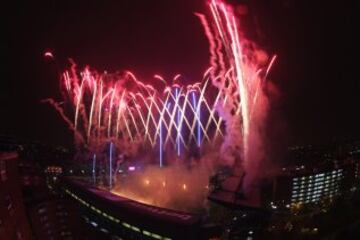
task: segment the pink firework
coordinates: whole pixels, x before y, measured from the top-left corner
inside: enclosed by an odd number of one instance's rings
[[[159,89],[138,79],[134,73],[128,71],[118,74],[99,73],[88,68],[78,73],[75,65],[62,74],[62,84],[64,92],[66,107],[70,106],[71,111],[66,111],[53,101],[51,102],[67,121],[75,133],[76,142],[81,144],[91,151],[96,152],[100,145],[112,142],[121,146],[122,151],[135,151],[134,146],[160,147],[160,152],[170,147],[177,150],[178,154],[184,151],[188,151],[192,145],[196,144],[199,148],[204,144],[212,144],[218,141],[223,141],[222,149],[225,153],[241,149],[239,154],[243,165],[247,167],[252,156],[250,149],[253,139],[257,138],[256,129],[264,119],[258,111],[264,111],[264,96],[262,87],[269,71],[274,62],[275,57],[269,61],[259,57],[261,51],[251,50],[249,41],[242,39],[239,30],[239,21],[236,17],[232,8],[221,1],[212,0],[209,4],[210,16],[196,13],[202,24],[209,41],[210,65],[199,82],[189,85],[181,85],[181,74],[176,74],[170,84],[159,74],[154,75],[154,81],[159,81],[163,83],[164,88]],[[225,160],[232,164],[236,160]]]

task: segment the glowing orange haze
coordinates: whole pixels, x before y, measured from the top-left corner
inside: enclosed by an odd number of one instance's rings
[[[116,185],[112,192],[119,195],[144,203],[156,206],[168,208],[185,211],[196,211],[200,209],[204,209],[208,190],[208,178],[210,173],[207,169],[200,167],[190,170],[180,166],[171,166],[165,168],[151,167],[147,168],[144,172],[136,173],[117,181]]]

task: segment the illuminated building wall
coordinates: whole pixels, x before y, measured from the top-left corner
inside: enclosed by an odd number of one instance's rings
[[[313,203],[317,203],[322,200],[327,199],[332,199],[340,194],[341,182],[343,178],[343,169],[334,170],[305,176],[300,176],[292,178],[292,185],[291,204],[295,204],[299,203],[302,204]]]
[[[358,161],[356,164],[355,162],[354,174],[355,178],[357,181],[358,183],[360,180],[360,164]]]
[[[318,206],[335,201],[338,197],[342,196],[350,198],[353,193],[359,190],[360,176],[360,163],[357,161],[352,161],[348,162],[344,162],[336,167],[327,167],[322,169],[318,167],[317,169],[313,168],[297,167],[290,169],[283,169],[272,181],[270,187],[264,188],[263,192],[267,192],[262,202],[268,207],[275,211],[289,210],[294,208],[319,205]]]

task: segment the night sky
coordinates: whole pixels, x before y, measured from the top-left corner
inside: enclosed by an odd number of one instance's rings
[[[62,69],[68,65],[67,58],[71,57],[81,66],[88,65],[99,70],[115,71],[121,69],[133,70],[139,78],[150,79],[156,72],[168,77],[181,72],[189,81],[199,79],[208,65],[208,43],[199,20],[194,16],[194,12],[208,12],[204,0],[187,0],[175,1],[163,0],[147,1],[133,0],[111,1],[75,1],[49,0],[47,1],[12,1],[11,5],[3,8],[4,14],[1,50],[3,60],[2,69],[6,72],[1,79],[0,95],[1,101],[1,122],[0,134],[14,136],[20,139],[41,141],[45,143],[70,145],[72,141],[72,135],[65,124],[51,107],[40,102],[44,98],[53,97],[60,100],[59,88],[56,65],[44,59],[43,54],[48,48],[56,56],[58,68]],[[269,136],[274,141],[288,144],[299,143],[313,143],[327,141],[335,137],[340,138],[346,137],[359,138],[360,134],[359,92],[360,88],[356,50],[359,43],[354,39],[359,27],[355,18],[356,14],[355,3],[343,1],[321,1],[285,0],[257,0],[253,1],[230,1],[234,4],[245,3],[248,7],[247,19],[251,28],[244,30],[246,35],[255,41],[269,53],[278,55],[278,60],[273,69],[270,78],[280,92],[271,102],[272,109],[269,118]]]

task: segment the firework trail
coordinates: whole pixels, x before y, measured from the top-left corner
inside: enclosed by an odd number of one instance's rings
[[[237,19],[232,8],[221,1],[212,0],[209,4],[211,15],[211,19],[201,14],[196,14],[200,19],[209,42],[210,62],[212,69],[211,78],[213,85],[217,87],[219,91],[219,99],[216,100],[214,105],[220,118],[219,124],[225,121],[226,131],[225,138],[222,147],[224,153],[225,159],[230,165],[238,163],[242,165],[246,172],[251,172],[253,163],[258,163],[263,156],[255,153],[262,148],[263,142],[260,131],[264,126],[267,109],[267,105],[266,96],[263,91],[264,84],[271,67],[275,63],[276,55],[269,62],[265,54],[252,43],[241,37],[239,30],[239,19]]]

